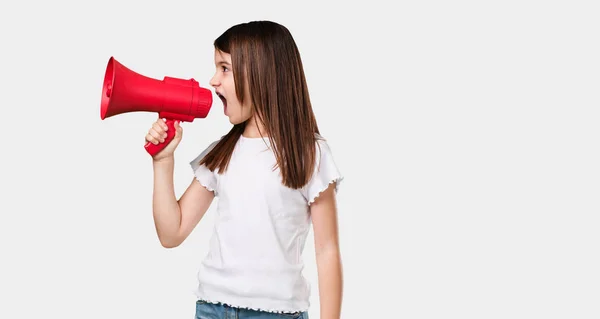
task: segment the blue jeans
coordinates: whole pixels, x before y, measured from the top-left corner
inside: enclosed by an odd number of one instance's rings
[[[196,303],[196,310],[195,319],[308,319],[308,312],[288,313],[274,313],[240,308],[236,308],[222,304],[215,304],[199,300]]]

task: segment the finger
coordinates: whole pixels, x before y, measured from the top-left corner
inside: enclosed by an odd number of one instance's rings
[[[152,128],[156,130],[158,132],[162,132],[167,130],[168,128],[168,126],[161,120],[160,120],[156,122],[152,125]]]
[[[156,122],[160,124],[162,128],[166,131],[168,130],[168,125],[166,123],[166,119],[165,118],[161,119],[160,119]]]
[[[155,145],[156,145],[160,142],[150,134],[147,134],[145,138],[146,141],[151,143]]]
[[[166,138],[167,134],[165,128],[161,125],[166,125],[167,124],[161,124],[157,122],[155,123],[154,123],[151,129],[152,130],[153,130],[159,134],[159,136]]]
[[[180,121],[175,121],[174,127],[176,128],[176,135],[177,137],[181,137],[183,132],[183,129],[180,123]]]
[[[152,129],[147,133],[157,140],[161,142],[163,142],[166,137],[166,133],[157,131],[158,130]]]

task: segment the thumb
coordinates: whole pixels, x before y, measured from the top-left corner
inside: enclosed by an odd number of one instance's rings
[[[174,123],[174,127],[176,131],[175,134],[174,138],[177,139],[178,139],[182,137],[183,129],[181,125],[180,126],[180,121],[176,120]]]

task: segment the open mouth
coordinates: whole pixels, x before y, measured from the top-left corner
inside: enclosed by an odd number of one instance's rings
[[[227,108],[227,101],[225,97],[220,93],[219,92],[215,92],[216,94],[221,100],[223,104],[224,108],[224,112],[226,112]]]
[[[216,92],[217,96],[220,98],[224,105],[225,107],[227,103],[227,102],[225,97],[221,94],[218,92]]]

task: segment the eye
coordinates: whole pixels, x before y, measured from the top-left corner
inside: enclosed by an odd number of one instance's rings
[[[227,67],[223,66],[222,67],[222,71],[225,72],[229,71],[229,69]]]

